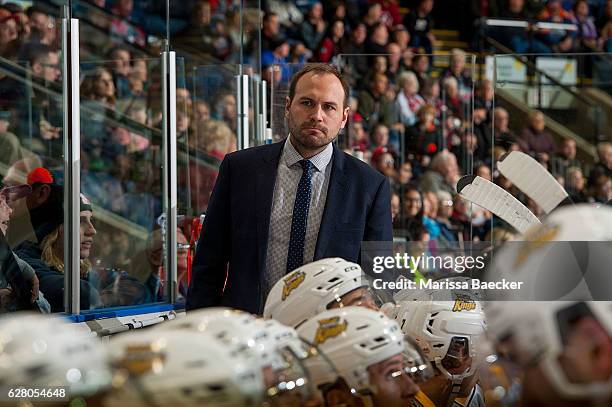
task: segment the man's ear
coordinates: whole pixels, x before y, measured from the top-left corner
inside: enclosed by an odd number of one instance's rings
[[[40,205],[47,201],[50,195],[51,191],[51,187],[47,184],[44,184],[40,186],[36,204]]]
[[[343,111],[343,116],[340,128],[343,130],[348,120],[349,115],[350,111],[350,107],[346,107]]]
[[[288,117],[289,111],[291,104],[291,100],[288,95],[287,97],[286,95],[285,102],[285,117]]]

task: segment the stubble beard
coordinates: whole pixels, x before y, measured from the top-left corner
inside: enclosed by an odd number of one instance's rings
[[[329,138],[329,129],[323,126],[310,122],[304,122],[299,124],[295,122],[291,114],[289,114],[287,119],[288,121],[288,125],[292,140],[302,150],[311,152],[323,149],[326,146],[332,141],[334,137]],[[312,137],[301,133],[306,127],[312,127],[321,131],[323,137]]]

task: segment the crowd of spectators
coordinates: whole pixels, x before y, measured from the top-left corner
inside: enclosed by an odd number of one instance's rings
[[[443,68],[432,54],[437,42],[432,32],[436,3],[432,0],[401,2],[392,0],[262,1],[262,10],[245,11],[243,36],[236,1],[178,1],[171,14],[172,45],[181,53],[211,58],[218,62],[237,63],[243,55],[245,64],[262,65],[262,76],[281,89],[298,65],[310,62],[338,64],[351,86],[351,113],[347,127],[339,139],[342,147],[389,177],[393,190],[391,205],[397,234],[415,241],[446,242],[489,239],[494,218],[488,211],[473,207],[455,193],[455,185],[460,176],[472,172],[511,190],[537,213],[537,209],[491,166],[503,153],[517,149],[532,155],[554,174],[577,202],[607,202],[611,195],[612,144],[599,144],[597,165],[591,170],[576,159],[576,141],[567,138],[559,146],[548,130],[543,112],[533,111],[524,127],[511,118],[509,111],[493,104],[494,85],[487,79],[477,81],[465,50],[452,49]],[[86,273],[93,290],[87,306],[118,305],[131,301],[152,302],[162,295],[163,268],[159,255],[162,246],[159,217],[162,211],[161,148],[162,111],[159,58],[152,58],[145,48],[166,33],[159,2],[94,0],[81,3],[82,25],[81,97],[81,191],[101,210],[95,214],[125,221],[124,228],[117,228],[117,220],[99,225]],[[63,112],[59,25],[56,14],[44,8],[5,2],[0,8],[0,143],[2,168],[17,169],[25,174],[37,167],[47,167],[61,186],[63,175]],[[195,68],[193,75],[180,80],[176,89],[180,211],[191,217],[205,211],[221,159],[236,149],[237,100],[228,83],[233,83],[233,73]],[[522,0],[469,2],[478,17],[524,18],[577,23],[579,31],[564,34],[557,32],[504,31],[501,39],[518,51],[555,52],[610,50],[612,1],[536,1]],[[42,240],[34,237],[20,253],[41,258]],[[16,247],[28,240],[14,231],[8,233],[8,243]],[[189,227],[179,233],[185,249],[188,245]],[[128,231],[135,228],[149,236],[146,242]],[[105,290],[119,280],[126,291]],[[61,263],[52,263],[52,273],[61,273]],[[50,298],[54,311],[64,305]]]

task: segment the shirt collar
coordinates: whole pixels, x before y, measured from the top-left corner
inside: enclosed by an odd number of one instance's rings
[[[333,154],[333,147],[331,141],[325,149],[309,159],[309,160],[319,172],[324,172],[327,166],[330,162]],[[287,166],[291,167],[303,159],[299,152],[295,149],[290,140],[291,136],[286,139],[283,150],[284,159]]]

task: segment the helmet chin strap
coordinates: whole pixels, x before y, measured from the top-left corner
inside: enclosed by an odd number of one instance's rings
[[[458,395],[463,381],[463,377],[459,379],[453,379],[451,383],[451,391],[449,395],[447,400],[446,407],[452,407],[455,399]]]

